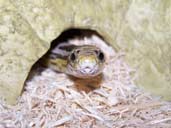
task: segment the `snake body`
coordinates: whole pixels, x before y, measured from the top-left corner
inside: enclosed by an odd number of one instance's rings
[[[64,42],[60,43],[56,46],[52,48],[46,56],[46,59],[45,64],[52,69],[56,71],[66,73],[66,74],[80,78],[90,78],[98,75],[101,74],[104,66],[105,60],[105,56],[102,50],[96,46],[94,45],[79,45],[79,46]]]

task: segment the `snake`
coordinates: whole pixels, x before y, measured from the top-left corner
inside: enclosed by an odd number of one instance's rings
[[[94,45],[90,44],[80,45],[75,45],[70,43],[62,42],[60,43],[58,43],[55,47],[53,46],[49,51],[45,58],[46,58],[45,62],[44,62],[46,66],[47,66],[53,70],[58,71],[56,72],[61,72],[74,77],[86,79],[87,78],[92,78],[101,74],[104,68],[105,60],[105,55],[103,51],[98,47]]]

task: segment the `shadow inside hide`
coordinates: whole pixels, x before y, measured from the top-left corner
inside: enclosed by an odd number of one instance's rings
[[[71,80],[74,82],[74,86],[79,90],[77,91],[86,91],[84,92],[88,93],[92,91],[101,87],[101,84],[103,80],[103,74],[100,74],[100,75],[90,78],[82,79],[84,78],[79,78],[72,76],[68,76],[70,79]]]

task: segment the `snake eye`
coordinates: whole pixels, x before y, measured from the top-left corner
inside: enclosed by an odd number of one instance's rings
[[[76,57],[74,53],[71,53],[70,58],[71,61],[75,61]]]
[[[95,52],[97,56],[100,61],[104,61],[104,57],[105,59],[104,54],[104,53],[99,50],[95,50]]]
[[[104,61],[104,55],[101,51],[98,55],[99,60]]]

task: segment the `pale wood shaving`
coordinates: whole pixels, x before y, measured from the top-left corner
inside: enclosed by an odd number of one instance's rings
[[[136,70],[129,67],[124,61],[124,56],[126,56],[123,51],[116,53],[113,51],[109,58],[109,59],[104,70],[104,78],[101,84],[100,88],[93,90],[88,93],[78,90],[71,79],[63,73],[58,73],[48,69],[43,70],[41,73],[35,75],[33,78],[26,82],[25,90],[21,96],[18,100],[18,103],[14,106],[6,105],[1,99],[0,104],[0,128],[60,128],[106,128],[162,128],[171,127],[171,103],[162,101],[160,98],[157,98],[140,89],[133,83],[136,78]]]

